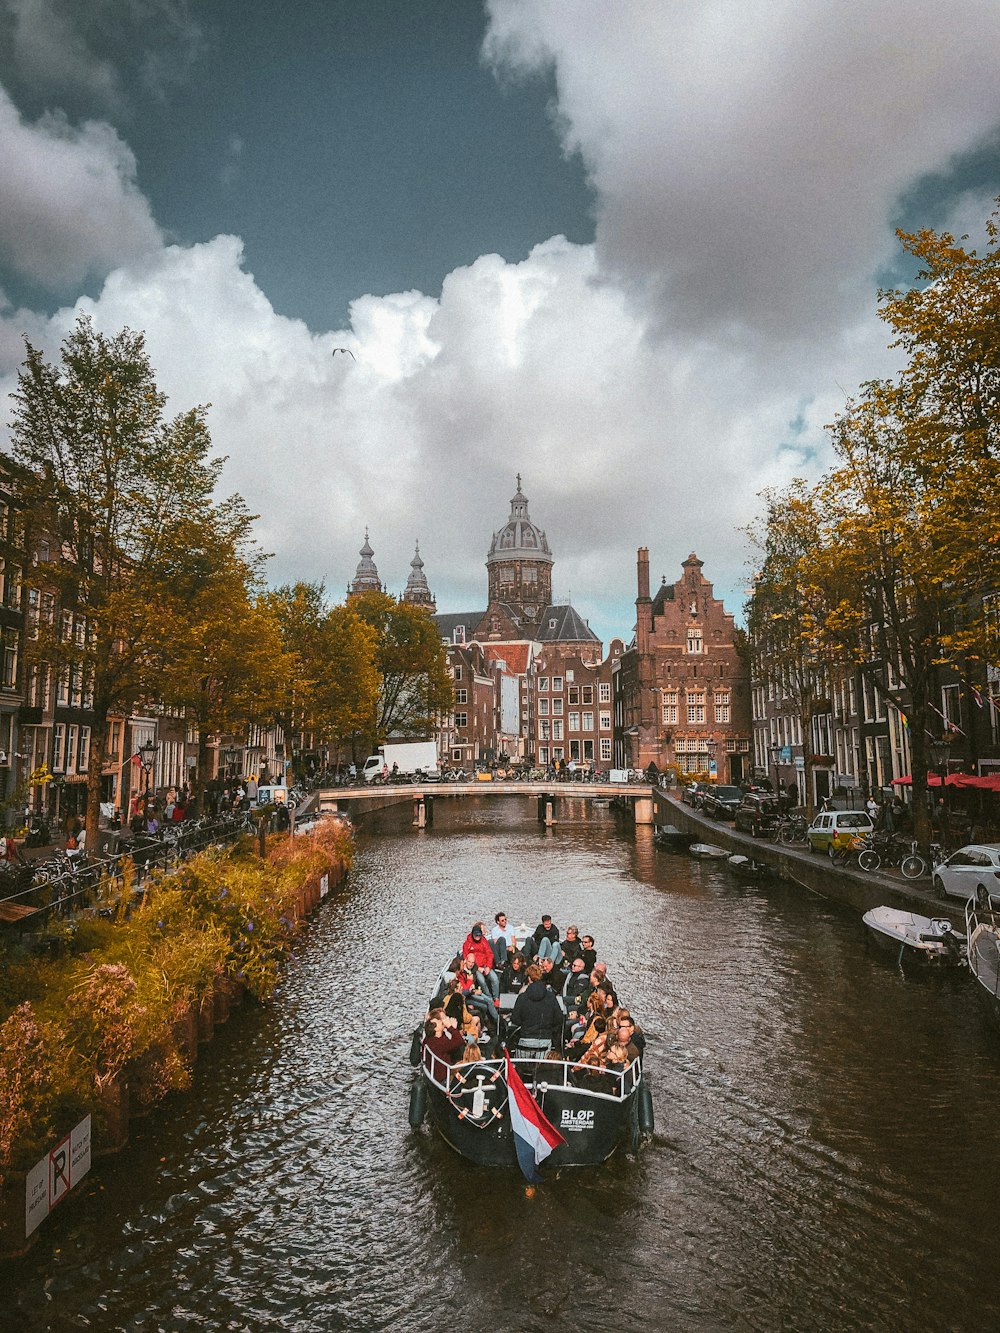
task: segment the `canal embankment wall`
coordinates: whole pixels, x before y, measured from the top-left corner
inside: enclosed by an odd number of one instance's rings
[[[764,863],[775,875],[829,899],[840,902],[863,913],[876,906],[886,906],[927,916],[944,916],[959,903],[943,904],[927,880],[907,881],[896,871],[869,872],[833,864],[825,853],[811,853],[807,847],[788,847],[736,831],[731,824],[721,823],[690,807],[666,791],[657,788],[654,793],[655,822],[658,827],[669,824],[706,842]]]

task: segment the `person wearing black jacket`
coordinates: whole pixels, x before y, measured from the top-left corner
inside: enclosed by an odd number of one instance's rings
[[[561,958],[561,950],[559,944],[560,935],[558,927],[554,925],[551,915],[546,913],[542,917],[531,938],[532,954],[539,959],[548,956],[558,963]]]
[[[564,965],[570,966],[575,958],[582,955],[583,947],[580,941],[578,927],[574,925],[567,926],[565,939],[561,942],[561,946]]]
[[[562,1030],[563,1020],[562,1010],[554,993],[543,981],[541,967],[532,963],[528,969],[528,985],[521,991],[514,1005],[511,1017],[512,1024],[519,1029],[521,1038],[549,1040],[553,1045],[558,1045]]]

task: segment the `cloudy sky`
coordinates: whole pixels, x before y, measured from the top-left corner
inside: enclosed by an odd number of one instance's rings
[[[977,231],[1000,190],[1000,5],[968,0],[782,0],[601,0],[297,0],[286,6],[248,0],[0,0],[0,394],[7,400],[27,335],[53,355],[80,310],[106,330],[141,328],[172,410],[210,401],[213,440],[229,458],[225,481],[255,509],[273,580],[322,579],[338,597],[353,573],[367,525],[381,576],[393,592],[403,588],[416,539],[441,611],[483,607],[488,541],[507,517],[517,471],[555,555],[554,585],[606,640],[633,627],[636,547],[650,546],[652,573],[674,579],[692,548],[733,612],[744,598],[747,525],[763,487],[820,471],[827,460],[823,427],[858,383],[893,368],[875,306],[878,286],[908,279],[893,229],[925,225]]]

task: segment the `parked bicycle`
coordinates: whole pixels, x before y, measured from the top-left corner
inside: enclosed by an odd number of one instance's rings
[[[796,843],[805,841],[808,825],[804,816],[796,814],[790,814],[781,820],[776,829],[775,837],[782,845],[792,845]]]

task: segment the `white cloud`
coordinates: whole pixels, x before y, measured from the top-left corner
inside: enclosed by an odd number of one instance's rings
[[[994,129],[1000,118],[1000,23],[997,11],[974,0],[954,0],[946,14],[931,0],[837,0],[809,5],[783,0],[763,6],[736,0],[638,0],[616,5],[579,4],[574,0],[486,0],[491,22],[485,50],[498,66],[516,71],[552,66],[557,81],[560,123],[567,148],[581,152],[598,195],[597,244],[601,270],[651,305],[660,324],[674,331],[741,342],[766,360],[776,346],[832,336],[870,307],[873,274],[895,248],[888,222],[900,193],[923,173],[941,170]]]
[[[0,147],[5,168],[0,173],[0,260],[22,275],[57,291],[96,274],[102,276],[115,266],[159,247],[160,237],[148,203],[136,185],[136,162],[130,149],[106,122],[87,121],[77,129],[57,114],[46,115],[34,124],[25,123],[4,90],[0,87]]]
[[[5,0],[11,23],[11,57],[21,76],[34,86],[63,91],[81,91],[109,105],[118,102],[120,95],[119,79],[113,65],[90,47],[75,25],[82,15],[65,10],[58,0]]]

